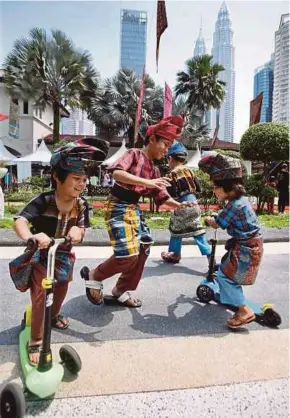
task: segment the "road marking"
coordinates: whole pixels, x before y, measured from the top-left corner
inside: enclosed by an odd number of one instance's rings
[[[121,340],[102,342],[78,342],[70,344],[76,349],[83,361],[83,367],[78,377],[73,383],[65,380],[56,394],[57,398],[145,392],[194,388],[254,381],[287,378],[289,374],[289,329],[252,331],[249,326],[248,330],[237,332],[186,337],[171,337],[131,340]],[[6,382],[19,376],[17,345],[9,346],[0,346],[0,355],[1,359],[0,372],[1,379]],[[56,360],[61,344],[53,344],[52,349]]]
[[[112,248],[107,246],[106,247],[86,246],[82,246],[76,247],[74,249],[77,258],[84,259],[94,259],[107,258],[112,255]],[[264,255],[289,254],[289,242],[283,242],[281,243],[264,243]],[[23,247],[0,247],[0,260],[8,259],[12,259],[23,253],[24,249]],[[195,245],[184,245],[182,248],[182,258],[201,257],[205,257],[200,254],[199,248]],[[168,251],[168,246],[152,246],[150,253],[150,258],[160,258],[161,251]],[[218,245],[216,252],[217,256],[222,256],[225,252],[224,245]]]

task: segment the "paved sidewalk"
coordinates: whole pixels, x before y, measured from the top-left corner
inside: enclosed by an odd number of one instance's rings
[[[87,231],[85,239],[81,246],[109,246],[110,244],[107,231],[103,229],[91,229]],[[261,229],[263,236],[265,242],[289,242],[289,227],[280,228],[268,228],[262,227]],[[18,238],[13,230],[9,229],[0,229],[0,246],[15,246],[24,245],[22,241]],[[167,245],[170,238],[169,230],[152,230],[152,235],[156,246],[157,245]],[[223,244],[230,238],[226,232],[219,229],[217,235],[219,244]],[[206,229],[207,238],[209,239],[213,237],[214,233],[212,229]],[[193,240],[190,238],[182,240],[184,245],[192,245]]]

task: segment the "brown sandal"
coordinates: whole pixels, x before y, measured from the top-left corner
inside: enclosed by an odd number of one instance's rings
[[[179,263],[181,259],[180,255],[178,258],[177,256],[175,257],[171,255],[173,253],[166,252],[162,252],[161,255],[162,260],[168,263],[175,264]]]
[[[57,316],[53,318],[51,323],[52,327],[60,330],[64,330],[68,328],[70,324],[69,320],[61,315],[59,313]],[[63,325],[58,325],[61,324]]]
[[[97,305],[102,305],[103,303],[103,286],[102,282],[100,282],[93,280],[89,280],[89,275],[90,269],[86,266],[85,266],[81,269],[80,274],[82,279],[84,279],[86,288],[86,295],[88,299],[92,304]],[[98,291],[99,295],[98,299],[95,299],[92,295],[90,289],[93,289]]]
[[[256,318],[254,314],[251,316],[247,318],[244,318],[237,314],[238,313],[234,314],[232,318],[230,318],[227,322],[228,327],[232,329],[234,329],[242,327],[254,321]]]

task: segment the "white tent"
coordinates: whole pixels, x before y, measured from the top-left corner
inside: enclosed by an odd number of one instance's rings
[[[12,163],[17,164],[15,163],[24,162],[37,163],[45,165],[50,165],[51,153],[43,140],[35,152],[20,158],[13,159]]]
[[[198,164],[201,158],[201,153],[199,148],[197,146],[197,150],[196,151],[187,163],[186,166],[192,169],[198,169]]]
[[[110,157],[104,161],[103,161],[101,165],[103,166],[107,166],[113,163],[127,151],[127,149],[125,143],[125,139],[123,139],[121,147]]]
[[[13,164],[17,164],[17,177],[18,183],[29,177],[31,177],[31,163],[38,163],[44,165],[49,165],[52,153],[48,149],[44,141],[43,140],[35,152],[20,158],[13,159],[11,163]]]
[[[7,161],[11,161],[15,159],[15,156],[9,152],[3,144],[1,140],[0,143],[0,161],[4,161],[3,162]]]

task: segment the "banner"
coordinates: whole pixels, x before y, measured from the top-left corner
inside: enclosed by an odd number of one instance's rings
[[[9,118],[9,122],[8,135],[14,139],[18,139],[19,137],[19,104],[18,100],[13,100],[11,99],[10,103]]]
[[[157,73],[158,71],[158,66],[159,48],[160,40],[161,36],[168,26],[167,18],[166,13],[166,8],[165,1],[163,0],[158,0],[157,3],[157,22],[156,35],[157,39],[156,52],[156,63]]]
[[[8,115],[6,115],[2,113],[0,113],[0,121],[4,121],[4,120],[8,119]]]
[[[164,118],[171,116],[172,112],[172,92],[170,88],[166,82],[165,81],[164,99]]]
[[[260,93],[255,99],[250,102],[250,126],[254,124],[258,124],[260,121],[261,111],[263,99],[263,93]]]
[[[141,81],[140,94],[136,111],[135,124],[134,139],[135,143],[137,141],[138,133],[139,126],[141,118],[142,106],[144,99],[145,88],[146,70],[144,65],[142,79]]]

